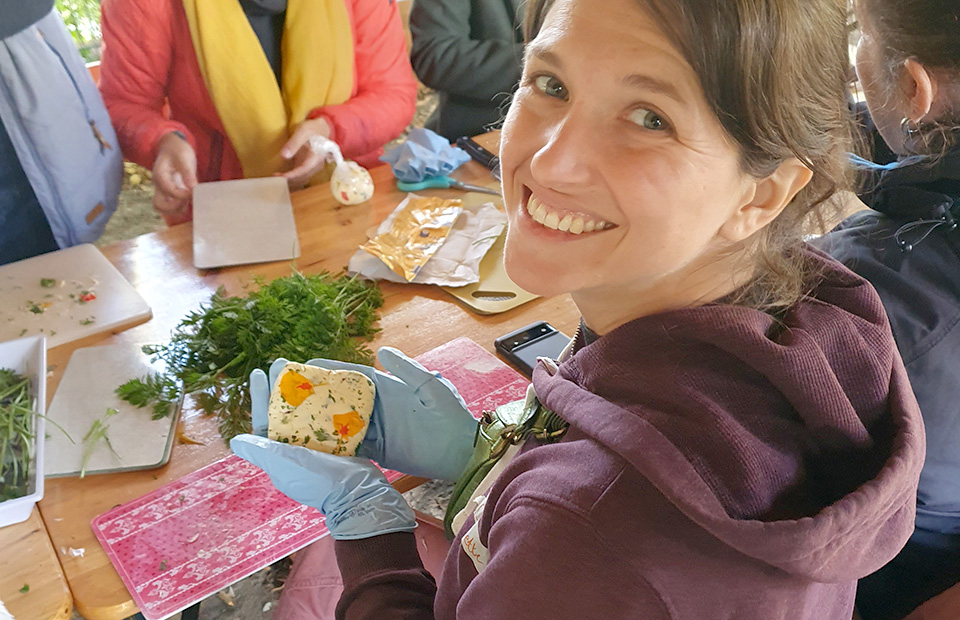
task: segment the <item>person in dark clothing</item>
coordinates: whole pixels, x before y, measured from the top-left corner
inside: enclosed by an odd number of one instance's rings
[[[847,180],[852,125],[843,94],[847,67],[845,3],[832,0],[533,0],[528,3],[524,73],[503,129],[500,154],[509,227],[505,250],[506,271],[519,286],[543,295],[571,294],[585,324],[558,363],[541,359],[533,373],[532,389],[538,401],[568,424],[561,440],[515,442],[467,502],[438,587],[424,570],[415,547],[413,512],[367,460],[330,456],[253,434],[231,440],[233,452],[264,468],[280,491],[325,513],[344,582],[339,619],[629,619],[848,620],[853,612],[856,582],[893,558],[911,534],[924,447],[920,415],[879,298],[867,281],[802,242],[804,225]],[[475,438],[461,408],[428,372],[393,372],[396,354],[382,348],[380,358],[392,375],[373,373],[378,395],[362,454],[389,468],[429,476],[462,472]]]
[[[425,85],[438,91],[440,100],[437,110],[427,123],[427,127],[452,141],[461,136],[472,136],[485,132],[501,123],[521,73],[523,46],[520,24],[522,0],[414,0],[410,14],[410,28],[412,40],[411,60],[414,70]]]
[[[960,126],[960,5],[950,0],[858,0],[857,14],[862,33],[857,56],[857,69],[875,129],[895,155],[890,159],[881,152],[870,169],[873,177],[861,199],[873,210],[854,214],[821,240],[821,247],[873,284],[880,295],[919,404],[927,431],[926,461],[918,487],[916,529],[905,548],[890,564],[859,582],[856,606],[864,620],[891,620],[903,618],[919,605],[960,580],[960,332],[960,229],[960,144],[957,139]]]
[[[35,193],[23,169],[16,151],[4,126],[0,122],[0,265],[59,249],[49,224]]]

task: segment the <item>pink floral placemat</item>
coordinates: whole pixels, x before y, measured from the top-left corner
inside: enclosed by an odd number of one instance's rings
[[[298,504],[275,489],[264,471],[232,455],[94,518],[91,526],[146,620],[159,620],[172,615],[328,534],[322,515],[317,510]],[[428,369],[439,371],[457,387],[472,413],[478,418],[483,410],[523,397],[528,381],[472,340],[461,337],[416,358]],[[402,476],[399,472],[384,471],[391,482]]]
[[[295,502],[276,490],[263,470],[231,455],[129,503],[98,516],[92,524],[95,533],[146,620],[158,620],[176,613],[328,534],[323,517],[318,511]],[[387,472],[390,480],[401,477],[398,472]]]
[[[502,404],[524,398],[529,382],[526,378],[469,338],[461,337],[424,353],[416,358],[427,369],[439,372],[457,388],[474,417],[479,418],[484,410],[491,410]]]

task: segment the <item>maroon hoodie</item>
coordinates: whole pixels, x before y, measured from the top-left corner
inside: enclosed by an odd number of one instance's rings
[[[478,525],[471,516],[450,550],[438,592],[420,564],[411,533],[336,543],[345,589],[337,617],[352,619],[628,619],[850,620],[857,579],[878,569],[897,554],[913,530],[916,488],[925,450],[921,418],[878,296],[867,282],[817,253],[823,272],[822,283],[780,320],[749,308],[713,305],[644,317],[626,324],[580,350],[555,371],[541,363],[534,373],[534,387],[542,402],[571,422],[569,431],[560,443],[528,446],[491,486]],[[487,558],[480,571],[470,555]]]

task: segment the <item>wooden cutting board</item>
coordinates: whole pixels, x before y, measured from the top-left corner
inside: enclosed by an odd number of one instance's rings
[[[133,287],[93,245],[85,244],[23,260],[0,267],[0,342],[30,335],[45,335],[48,349],[105,331],[119,331],[149,320],[152,315],[151,309]]]
[[[115,408],[118,413],[104,420],[110,426],[107,435],[116,454],[102,441],[95,443],[86,467],[86,475],[154,468],[165,464],[169,459],[175,435],[177,412],[166,418],[152,421],[150,408],[141,409],[119,399],[114,393],[116,387],[130,379],[142,377],[156,371],[138,345],[123,344],[83,348],[74,351],[65,370],[47,414],[48,420],[45,449],[45,472],[48,477],[80,475],[84,446],[82,440],[96,420],[103,418],[107,408]],[[73,444],[57,427],[61,427],[73,440]]]
[[[522,289],[509,278],[504,267],[504,246],[506,231],[498,239],[491,247],[481,262],[479,268],[479,279],[477,283],[461,287],[441,287],[448,293],[479,314],[494,314],[509,310],[539,297]],[[465,208],[492,201],[502,212],[503,206],[501,199],[484,194],[467,191],[462,197]]]
[[[199,269],[293,259],[299,257],[300,251],[287,180],[281,177],[234,180],[198,184],[193,191],[193,239],[194,265]]]

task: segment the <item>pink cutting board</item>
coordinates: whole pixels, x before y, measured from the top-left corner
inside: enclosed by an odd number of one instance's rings
[[[424,353],[415,358],[429,370],[438,371],[457,388],[474,417],[479,418],[484,410],[491,410],[502,404],[524,398],[529,382],[526,378],[469,338],[461,337]]]
[[[91,527],[146,620],[161,620],[184,609],[328,534],[322,515],[317,510],[300,505],[275,489],[264,471],[232,455],[95,518]],[[439,371],[457,387],[474,416],[479,417],[483,410],[524,397],[528,381],[472,340],[461,337],[416,358],[430,370]],[[399,472],[384,471],[390,482],[402,476]]]

